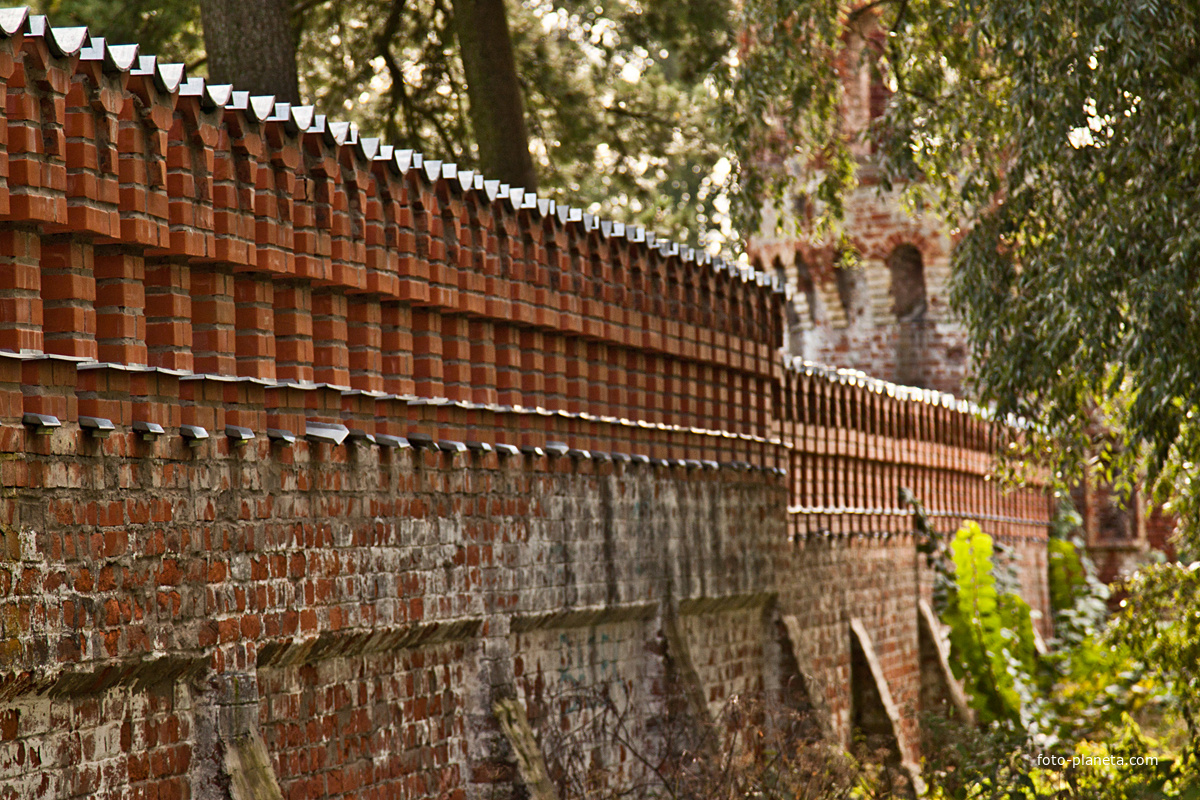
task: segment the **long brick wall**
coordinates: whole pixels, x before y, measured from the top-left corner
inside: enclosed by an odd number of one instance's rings
[[[0,798],[50,797],[516,797],[537,790],[537,761],[559,782],[575,767],[599,767],[611,785],[638,786],[679,735],[745,694],[785,697],[799,678],[823,730],[849,745],[863,679],[883,688],[899,710],[894,723],[906,759],[918,757],[922,683],[917,600],[930,591],[899,490],[910,488],[945,528],[971,516],[1014,548],[1033,607],[1046,611],[1044,540],[1049,505],[1037,482],[1007,494],[988,475],[1003,432],[954,399],[785,360],[780,354],[783,296],[772,279],[358,134],[315,113],[186,77],[182,68],[16,10],[0,14],[0,481]],[[854,654],[869,649],[878,674],[864,678]],[[615,707],[627,737],[612,737]]]
[[[0,42],[0,90],[7,112],[0,169],[0,219],[8,220],[1,240],[0,349],[154,368],[157,375],[198,374],[242,379],[245,393],[265,392],[266,426],[295,429],[278,382],[354,390],[366,408],[383,396],[438,398],[490,407],[548,409],[686,428],[763,435],[769,429],[781,295],[763,275],[740,270],[636,228],[614,224],[414,153],[393,149],[312,111],[184,77],[182,68],[86,36],[82,29],[53,30],[37,17],[20,24],[10,15],[10,34]],[[107,396],[102,383],[79,399],[78,413],[117,421],[262,427],[261,414],[206,410],[210,390],[198,383],[179,421],[137,386],[131,406]],[[25,397],[25,410],[73,419],[77,410],[51,391]],[[667,458],[679,449],[698,450],[682,436],[625,436]],[[731,440],[712,444],[708,456],[762,463],[762,457]],[[450,432],[468,424],[450,414],[437,422]]]

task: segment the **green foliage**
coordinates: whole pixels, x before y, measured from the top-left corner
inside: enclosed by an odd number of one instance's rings
[[[1050,596],[1058,645],[1040,660],[1049,713],[1043,730],[1056,741],[1073,741],[1123,727],[1124,715],[1142,710],[1161,699],[1161,682],[1124,647],[1115,645],[1106,636],[1110,590],[1098,580],[1079,533],[1080,517],[1067,498],[1061,498],[1052,526],[1052,535],[1048,543]]]
[[[1082,520],[1067,498],[1060,501],[1052,526],[1052,535],[1047,543],[1048,557],[1050,599],[1054,617],[1056,635],[1074,646],[1102,628],[1107,615],[1107,602],[1110,596],[1109,588],[1098,581],[1094,565],[1086,552],[1079,530]]]
[[[1058,753],[1048,754],[1030,742],[1015,738],[1012,731],[994,727],[974,729],[947,726],[945,722],[931,719],[932,745],[925,765],[931,788],[930,800],[1196,800],[1200,795],[1199,776],[1191,759],[1170,755],[1160,742],[1146,735],[1131,718],[1125,717],[1102,733],[1102,738],[1084,739]]]
[[[718,201],[729,183],[731,172],[713,174],[725,153],[725,141],[718,127],[719,104],[714,78],[734,44],[730,21],[732,3],[722,0],[677,4],[647,4],[612,0],[605,2],[544,2],[511,7],[519,68],[525,87],[535,153],[545,185],[562,193],[563,199],[617,219],[645,224],[665,236],[699,247],[706,242],[705,233],[720,227]]]
[[[1200,593],[1200,562],[1188,566],[1173,564],[1150,565],[1140,570],[1125,587],[1128,593],[1106,638],[1112,646],[1125,648],[1133,657],[1154,668],[1156,677],[1163,682],[1171,694],[1172,706],[1187,727],[1192,755],[1200,753],[1200,609],[1196,606]]]
[[[883,188],[903,188],[913,207],[938,212],[959,241],[953,255],[951,301],[970,334],[976,399],[1037,424],[1034,453],[1057,462],[1063,481],[1075,479],[1098,454],[1097,468],[1114,476],[1147,476],[1162,499],[1173,493],[1185,527],[1196,537],[1200,514],[1200,306],[1193,301],[1200,287],[1200,193],[1200,87],[1194,79],[1195,54],[1200,47],[1200,5],[1186,2],[1104,0],[1053,5],[1035,0],[883,0],[866,4],[853,0],[746,0],[745,18],[785,19],[791,52],[808,54],[820,64],[866,65],[892,93],[886,109],[858,142],[830,120],[842,86],[825,76],[778,69],[779,80],[756,106],[766,109],[799,101],[799,166],[818,169],[858,153]],[[765,135],[775,119],[759,117],[742,122]],[[861,37],[846,35],[858,14],[870,19]],[[833,198],[821,210],[836,221],[842,206]],[[843,192],[849,184],[834,179],[824,185]],[[800,93],[790,87],[807,78]]]
[[[145,54],[159,55],[169,61],[177,61],[193,67],[204,64],[204,48],[198,0],[124,0],[120,3],[109,0],[33,0],[30,4],[35,13],[47,14],[53,24],[88,26],[91,31],[113,44],[138,43]]]
[[[1034,671],[1035,645],[1029,606],[1016,594],[997,591],[992,559],[993,550],[991,537],[984,533],[976,522],[970,521],[958,530],[950,544],[950,556],[954,565],[955,585],[940,616],[950,629],[951,664],[957,678],[966,680],[972,706],[983,724],[1001,721],[1018,724],[1021,730],[1029,726],[1029,705],[1035,700],[1030,677]]]
[[[1056,613],[1073,607],[1076,595],[1080,588],[1086,585],[1086,576],[1075,544],[1069,540],[1054,538],[1048,542],[1048,553],[1050,576],[1050,596],[1051,604]]]
[[[923,130],[913,130],[909,144],[939,136],[972,136],[971,141],[1003,143],[1004,149],[952,153],[948,146],[922,149],[921,168],[941,194],[945,208],[968,228],[956,255],[952,298],[967,323],[979,366],[977,389],[1000,410],[1040,421],[1051,436],[1080,446],[1058,450],[1064,455],[1087,454],[1095,443],[1094,410],[1098,405],[1125,437],[1112,462],[1118,470],[1132,475],[1141,456],[1148,456],[1151,478],[1169,461],[1186,472],[1199,444],[1189,420],[1198,400],[1194,368],[1198,318],[1188,298],[1196,286],[1197,234],[1189,220],[1197,210],[1191,181],[1200,164],[1196,133],[1198,96],[1181,59],[1196,46],[1197,8],[1192,4],[1105,1],[1060,14],[1023,14],[1020,3],[982,4],[964,32],[980,44],[978,56],[989,63],[996,82],[930,80],[937,99],[960,98],[955,120],[936,110]],[[953,168],[962,180],[958,187],[940,177]],[[914,102],[904,116],[931,106]]]
[[[791,205],[785,196],[795,179],[791,169],[798,158],[818,167],[804,192],[815,206],[824,210],[817,220],[817,235],[834,234],[840,249],[848,249],[848,243],[836,225],[844,211],[843,196],[854,183],[854,163],[842,137],[841,81],[837,66],[844,53],[846,26],[861,15],[842,3],[811,0],[747,0],[739,4],[734,29],[743,33],[742,43],[729,68],[717,76],[721,94],[720,114],[725,143],[736,159],[739,181],[734,194],[734,213],[740,230],[751,231],[760,228],[764,198],[781,208]]]
[[[1043,770],[1036,776],[1040,797],[1091,800],[1157,800],[1164,798],[1179,800],[1198,800],[1200,796],[1200,777],[1191,758],[1170,755],[1164,752],[1161,743],[1145,735],[1131,719],[1125,718],[1122,725],[1111,730],[1112,736],[1104,741],[1086,740],[1079,742],[1071,755],[1071,765],[1060,771]],[[1148,757],[1155,759],[1153,764],[1139,763],[1135,760]]]
[[[1161,566],[1145,571],[1114,624],[1106,628],[1103,612],[1107,589],[1097,582],[1087,556],[1066,538],[1052,538],[1050,572],[1059,637],[1047,654],[1035,653],[1030,608],[1013,594],[998,590],[991,539],[974,522],[967,522],[945,546],[929,548],[954,567],[941,616],[950,629],[952,670],[964,681],[981,725],[977,730],[948,730],[944,722],[929,720],[935,743],[926,766],[935,797],[955,800],[1071,798],[1192,798],[1200,781],[1195,754],[1197,700],[1200,614],[1193,611],[1200,571]],[[1159,742],[1147,736],[1135,717],[1169,731],[1176,712],[1188,726],[1188,742]],[[1058,513],[1054,530],[1061,535],[1073,532],[1078,516],[1066,505]],[[1154,765],[1132,764],[1130,758],[1156,757]],[[1121,767],[1102,758],[1122,757]]]
[[[1164,702],[1161,663],[1140,661],[1128,647],[1114,640],[1107,624],[1109,589],[1097,580],[1094,567],[1078,536],[1079,515],[1067,500],[1062,499],[1052,524],[1053,534],[1048,543],[1050,599],[1054,614],[1054,647],[1036,659],[1036,667],[1030,678],[1036,682],[1041,700],[1033,722],[1043,747],[1104,736],[1105,732],[1123,729],[1126,715],[1142,713]]]
[[[1035,737],[1046,747],[1079,740],[1119,726],[1123,716],[1156,700],[1161,685],[1127,647],[1119,647],[1103,635],[1107,589],[1095,581],[1088,558],[1071,543],[1054,538],[1050,568],[1051,592],[1056,599],[1057,647],[1038,656],[1030,608],[1014,591],[998,587],[992,539],[973,522],[966,522],[943,551],[953,570],[940,617],[949,628],[952,670],[964,683],[980,722]]]

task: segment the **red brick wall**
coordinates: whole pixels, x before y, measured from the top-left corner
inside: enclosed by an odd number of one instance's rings
[[[805,634],[804,648],[815,679],[813,690],[821,694],[830,714],[833,731],[846,745],[850,745],[851,657],[850,619],[860,618],[870,632],[894,700],[905,715],[906,733],[914,743],[919,712],[920,667],[917,633],[918,561],[911,535],[874,539],[843,537],[804,541],[792,551],[797,573],[784,589],[780,605],[799,617]]]
[[[36,796],[127,796],[129,792],[188,797],[191,782],[203,783],[220,751],[212,744],[253,728],[261,732],[281,786],[288,797],[339,797],[376,789],[434,798],[444,791],[486,794],[491,780],[512,781],[504,750],[489,722],[490,698],[543,669],[557,676],[562,659],[589,683],[619,672],[636,680],[638,696],[662,695],[660,658],[646,649],[657,628],[652,621],[620,623],[624,608],[656,607],[672,586],[699,594],[740,595],[773,581],[768,544],[782,538],[783,484],[773,473],[538,458],[459,455],[299,442],[287,449],[260,439],[236,449],[223,439],[191,449],[178,440],[144,443],[122,431],[99,443],[74,428],[36,439],[17,428],[25,485],[10,480],[8,552],[4,566],[5,658],[0,734],[9,757],[0,762],[0,783],[20,795],[46,777]],[[589,640],[613,633],[619,658]],[[526,640],[548,624],[556,633],[536,647]],[[561,618],[570,609],[591,610],[583,622]],[[704,551],[681,553],[701,536]],[[63,728],[62,714],[80,718]]]
[[[470,678],[469,646],[461,641],[343,657],[335,654],[312,662],[259,668],[259,724],[284,796],[339,797],[381,791],[409,797],[454,796],[472,781],[468,771],[467,712],[464,688]]]
[[[522,698],[539,735],[590,715],[590,706],[537,706],[545,700],[620,683],[643,747],[658,747],[655,720],[669,711],[673,661],[688,660],[710,707],[746,691],[776,691],[788,678],[775,621],[798,616],[813,648],[801,669],[812,669],[844,738],[850,618],[864,620],[912,736],[917,698],[916,602],[921,582],[897,489],[909,487],[941,518],[978,517],[1028,550],[1030,593],[1042,587],[1045,499],[1034,489],[1006,496],[984,480],[997,433],[947,398],[784,367],[781,294],[767,280],[681,248],[372,141],[321,117],[180,77],[181,70],[91,41],[7,16],[0,42],[0,480],[0,797],[204,797],[223,792],[236,744],[259,736],[285,797],[493,797],[512,793],[517,765],[492,709],[498,698]],[[615,766],[630,754],[595,741],[598,758]],[[345,426],[341,445],[319,441],[320,425]],[[106,439],[88,432],[89,417],[113,424]],[[665,620],[678,618],[680,634],[668,648]],[[184,426],[201,426],[208,439],[188,439]]]

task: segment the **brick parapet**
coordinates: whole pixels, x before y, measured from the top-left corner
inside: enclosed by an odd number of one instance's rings
[[[996,457],[1008,442],[1021,435],[1020,427],[990,419],[983,410],[939,392],[898,386],[857,373],[795,362],[785,372],[778,401],[777,436],[787,455],[792,488],[789,512],[792,536],[911,531],[911,509],[900,500],[900,489],[907,489],[922,503],[937,527],[953,529],[969,518],[978,520],[999,538],[1044,540],[1052,510],[1045,469],[1032,464],[1020,486],[1002,487],[996,479]]]
[[[691,427],[719,427],[680,401],[683,387],[657,377],[689,374],[691,391],[714,401],[725,384],[749,388],[729,406],[740,433],[765,435],[764,418],[755,412],[776,374],[781,296],[770,281],[632,227],[614,224],[408,151],[395,150],[311,111],[185,77],[182,68],[30,17],[2,40],[11,53],[6,81],[9,170],[0,188],[11,280],[0,288],[0,301],[11,306],[0,345],[17,352],[56,352],[132,365],[145,364],[219,375],[327,383],[348,389],[560,409]],[[522,359],[489,369],[495,355],[477,342],[516,342]],[[598,347],[610,351],[603,375],[577,355]],[[627,388],[617,399],[590,386],[615,383]],[[412,363],[393,353],[411,349]],[[634,353],[647,361],[629,369]]]
[[[235,378],[261,381],[266,406],[291,393],[274,381],[296,384],[309,394],[365,393],[376,405],[374,417],[359,408],[357,426],[401,435],[412,425],[438,438],[469,439],[487,424],[516,433],[521,445],[574,435],[583,449],[640,452],[659,458],[741,461],[768,468],[808,469],[807,455],[907,464],[919,469],[982,474],[990,439],[959,443],[954,414],[929,431],[919,427],[928,403],[908,402],[868,418],[850,395],[835,409],[824,397],[846,392],[835,382],[804,402],[779,360],[783,298],[773,281],[655,238],[650,232],[609,222],[407,151],[396,150],[303,108],[186,78],[183,69],[70,29],[52,29],[42,18],[9,16],[3,40],[10,169],[0,189],[6,275],[0,345],[18,353],[53,353],[136,368],[143,365],[198,375],[182,382],[181,408],[166,415],[219,427],[225,416],[207,383]],[[856,508],[892,506],[870,474],[854,498],[832,504]],[[72,422],[64,403],[36,390],[26,410],[55,406]],[[230,416],[246,416],[246,392]],[[860,407],[876,406],[869,391]]]
[[[1033,493],[1004,498],[982,485],[997,438],[969,414],[933,397],[789,372],[779,359],[783,297],[773,281],[622,226],[407,151],[396,150],[303,108],[186,78],[182,68],[19,13],[9,13],[0,48],[9,160],[0,191],[1,302],[0,348],[98,361],[109,371],[155,369],[155,388],[179,385],[175,396],[137,405],[149,414],[211,429],[254,421],[302,435],[307,410],[319,409],[328,423],[347,417],[366,434],[423,432],[437,439],[488,439],[530,446],[561,438],[582,449],[751,465],[791,471],[796,530],[892,530],[904,527],[895,490],[908,485],[940,515],[981,509],[1004,529],[1035,529],[1042,512]],[[61,384],[43,387],[38,376],[25,381],[23,410],[75,422],[78,415],[132,420],[132,400]],[[66,371],[29,362],[21,368],[28,375]]]

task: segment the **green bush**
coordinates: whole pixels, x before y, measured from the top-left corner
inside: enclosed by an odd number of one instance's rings
[[[937,598],[941,619],[949,628],[952,670],[962,679],[980,726],[969,729],[930,719],[926,767],[932,797],[947,800],[1041,800],[1175,798],[1200,798],[1200,774],[1197,770],[1197,711],[1200,705],[1200,569],[1161,564],[1144,569],[1128,586],[1130,595],[1115,618],[1107,621],[1108,588],[1099,583],[1080,543],[1069,538],[1069,522],[1051,540],[1049,570],[1057,636],[1042,656],[1035,651],[1031,610],[1017,595],[999,589],[992,540],[975,522],[967,522],[946,542],[931,542],[925,547],[941,583]],[[1144,733],[1146,724],[1164,732],[1161,741]],[[1131,760],[1148,758],[1154,764],[1134,764]]]

